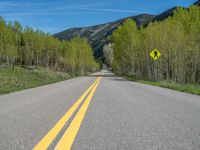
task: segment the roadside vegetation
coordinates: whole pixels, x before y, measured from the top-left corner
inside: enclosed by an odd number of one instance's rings
[[[124,78],[126,78],[128,80],[137,82],[150,85],[157,86],[165,88],[167,88],[183,92],[185,92],[193,94],[200,95],[200,84],[190,84],[188,83],[182,84],[172,81],[160,81],[154,82],[156,81],[150,81],[138,79],[136,77],[132,76],[124,76]]]
[[[21,66],[25,68],[37,68],[39,67],[48,68],[53,71],[61,71],[70,73],[74,75],[83,75],[91,71],[95,71],[99,66],[94,60],[92,48],[86,39],[77,37],[69,41],[61,41],[48,34],[43,32],[39,30],[34,30],[30,27],[23,28],[20,23],[16,21],[7,23],[1,16],[0,19],[0,68],[10,67],[13,71],[15,68],[15,66]]]
[[[30,27],[23,28],[18,21],[10,22],[7,23],[1,16],[0,18],[0,93],[7,93],[18,90],[24,89],[58,81],[69,79],[70,76],[74,77],[88,74],[89,72],[93,72],[99,69],[99,65],[95,62],[92,49],[88,41],[84,38],[77,37],[69,41],[61,41],[55,38],[49,34],[43,32],[39,30],[34,30]]]
[[[8,68],[0,69],[0,94],[10,93],[11,92],[20,90],[34,87],[47,84],[56,82],[68,79],[72,78],[71,77],[68,73],[61,72],[57,72],[47,69],[39,67],[40,68],[32,70],[28,69],[25,69],[20,67],[16,67],[13,72],[10,68]]]
[[[200,76],[200,7],[196,6],[193,6],[188,9],[179,8],[175,13],[173,17],[169,17],[169,18],[161,22],[156,22],[150,23],[147,27],[138,29],[135,22],[131,20],[128,20],[115,31],[112,35],[110,39],[112,44],[113,53],[108,52],[104,51],[104,54],[112,54],[112,57],[108,56],[106,61],[109,62],[116,73],[121,75],[139,79],[140,80],[147,80],[143,83],[153,84],[178,90],[192,93],[199,94]],[[158,60],[154,61],[149,55],[151,51],[156,48],[161,52],[161,56]]]

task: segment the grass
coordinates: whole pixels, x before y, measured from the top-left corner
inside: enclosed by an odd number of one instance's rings
[[[135,81],[137,82],[151,85],[156,86],[167,88],[183,92],[185,92],[193,94],[200,95],[200,85],[198,84],[181,84],[174,82],[164,81],[156,82],[141,80],[134,77],[126,77],[128,80]]]
[[[42,68],[31,70],[25,69],[17,66],[13,72],[12,69],[8,68],[0,69],[0,94],[4,94],[25,89],[31,88],[39,86],[57,82],[65,80],[71,78],[69,74],[61,72],[54,72],[47,69]]]

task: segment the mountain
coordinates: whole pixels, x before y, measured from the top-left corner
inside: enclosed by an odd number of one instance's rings
[[[155,18],[155,16],[153,15],[143,14],[141,15],[129,17],[112,22],[99,25],[92,26],[90,27],[74,28],[63,31],[54,35],[56,37],[59,39],[64,40],[62,39],[68,40],[74,37],[78,36],[82,37],[86,37],[88,39],[94,50],[94,55],[99,58],[99,57],[103,56],[102,49],[102,48],[108,41],[108,36],[112,34],[112,32],[126,20],[129,18],[135,20],[137,24],[137,26],[141,26],[146,24]]]
[[[198,0],[198,1],[193,4],[196,5],[200,6],[200,0]]]
[[[173,16],[174,11],[177,10],[178,7],[174,7],[156,16],[153,20],[154,21],[160,21],[164,20],[170,16]]]
[[[161,21],[173,15],[174,11],[179,7],[174,7],[158,15],[143,14],[135,16],[133,16],[121,19],[114,22],[107,23],[93,26],[88,27],[74,28],[69,29],[56,34],[54,36],[62,40],[69,40],[73,38],[74,37],[78,36],[82,37],[86,37],[90,43],[94,51],[94,56],[98,58],[101,58],[103,55],[103,46],[108,43],[108,38],[117,27],[121,25],[124,21],[128,19],[132,19],[135,20],[138,27],[142,26],[146,26],[151,22],[157,21]],[[199,0],[195,3],[193,4],[197,5],[200,5],[200,0]]]

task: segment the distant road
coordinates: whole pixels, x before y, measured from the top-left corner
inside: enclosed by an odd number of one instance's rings
[[[53,84],[31,89],[0,96],[0,150],[29,150],[33,149],[37,150],[46,148],[60,150],[64,149],[83,150],[200,150],[200,96],[184,93],[158,87],[132,82],[116,76],[105,70],[100,71],[102,72],[86,77],[81,77]]]

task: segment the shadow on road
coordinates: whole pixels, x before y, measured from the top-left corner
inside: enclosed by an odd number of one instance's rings
[[[98,74],[93,74],[88,76],[93,77],[100,77],[98,76],[107,77],[118,77],[116,75],[112,74],[100,74],[102,75]]]
[[[103,70],[103,71],[89,75],[91,77],[100,77],[100,76],[104,78],[106,78],[110,80],[117,81],[129,81],[127,79],[120,77],[109,71],[105,70]]]
[[[120,77],[116,77],[118,78],[112,78],[109,80],[120,81],[129,81],[127,79]]]

